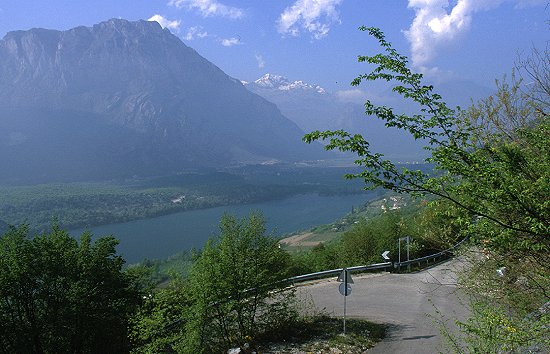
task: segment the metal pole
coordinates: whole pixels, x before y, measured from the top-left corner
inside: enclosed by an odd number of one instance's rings
[[[400,271],[401,255],[401,238],[399,238],[398,241],[398,260],[399,268],[398,268]]]
[[[410,259],[409,254],[409,249],[410,245],[409,240],[410,242],[410,238],[408,235],[406,239],[407,243],[407,261],[411,260]]]
[[[409,247],[410,236],[408,236],[406,237],[407,245],[407,261],[411,260],[410,259],[409,254],[409,249],[410,245]],[[410,264],[408,264],[408,271],[410,271]]]
[[[347,281],[347,268],[344,268],[344,303],[343,322],[343,333],[345,336],[346,332],[346,307],[347,289],[348,284]]]
[[[401,263],[401,238],[399,238],[398,241],[398,262]]]

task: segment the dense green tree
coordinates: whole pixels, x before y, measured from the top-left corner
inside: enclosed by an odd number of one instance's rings
[[[389,211],[379,216],[366,221],[362,220],[351,229],[343,234],[341,241],[341,258],[347,262],[346,266],[375,263],[381,261],[380,253],[386,250],[390,251],[392,257],[397,261],[398,247],[398,238],[406,236],[416,238],[412,231],[414,230],[412,221],[407,218],[398,210],[393,211]],[[410,255],[412,259],[418,256],[418,244],[415,240],[410,246]],[[404,256],[401,260],[407,260]]]
[[[340,267],[341,263],[341,256],[340,248],[341,244],[338,239],[335,241],[326,243],[324,242],[317,245],[310,250],[302,251],[292,255],[293,264],[292,269],[292,274],[297,275],[311,273],[329,269],[334,269]]]
[[[181,353],[207,353],[224,352],[231,347],[252,346],[266,336],[273,337],[289,328],[285,327],[297,319],[297,312],[294,305],[294,292],[283,288],[288,285],[280,281],[290,275],[290,256],[279,248],[278,240],[266,234],[264,218],[259,214],[252,213],[249,217],[241,219],[225,214],[220,221],[218,235],[210,239],[200,252],[196,254],[186,277],[173,273],[167,286],[153,289],[144,304],[131,320],[130,335],[136,353],[176,352]]]
[[[185,351],[185,325],[189,314],[189,310],[192,303],[187,280],[178,274],[172,273],[170,282],[166,286],[158,287],[151,291],[146,297],[145,302],[131,319],[130,324],[130,332],[129,336],[133,346],[133,352],[138,353],[181,352]]]
[[[122,270],[123,259],[115,253],[118,241],[111,237],[100,238],[92,242],[90,233],[84,233],[78,242],[65,231],[54,225],[50,232],[29,238],[27,227],[10,228],[0,239],[0,352],[11,353],[92,353],[125,352],[129,350],[126,327],[129,317],[141,300],[141,290],[135,277]]]
[[[463,226],[459,220],[467,218],[464,216],[460,217],[460,210],[454,206],[451,202],[441,199],[437,199],[430,202],[422,201],[423,206],[414,217],[413,227],[414,231],[412,233],[422,240],[424,251],[428,254],[448,249],[461,241],[464,236],[461,230]]]
[[[186,344],[185,351],[191,353],[224,351],[233,346],[242,347],[247,343],[251,346],[264,332],[274,335],[275,331],[294,319],[296,314],[292,305],[293,292],[289,291],[275,291],[277,282],[288,276],[289,256],[279,248],[277,239],[265,234],[265,221],[260,214],[252,214],[247,218],[239,219],[229,215],[223,216],[220,222],[220,235],[215,239],[209,240],[198,257],[189,274],[189,289],[192,302],[186,326]]]

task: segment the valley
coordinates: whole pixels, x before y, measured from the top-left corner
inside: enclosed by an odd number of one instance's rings
[[[341,167],[302,167],[291,164],[248,166],[217,171],[207,170],[155,177],[103,182],[90,182],[56,183],[20,186],[0,186],[0,220],[12,225],[28,224],[32,230],[43,231],[49,228],[54,220],[61,226],[68,229],[83,228],[101,225],[119,223],[200,209],[273,201],[303,194],[334,195],[345,195],[362,193],[361,183],[351,183],[343,178],[344,174],[350,170]]]
[[[93,227],[81,228],[70,230],[71,235],[77,237],[86,231],[91,231],[95,238],[107,235],[115,235],[119,242],[117,249],[129,265],[146,260],[162,260],[170,257],[180,252],[189,252],[202,249],[208,239],[213,237],[219,233],[219,224],[222,216],[229,215],[244,218],[254,212],[260,212],[266,220],[266,233],[276,238],[301,230],[308,230],[319,225],[331,223],[349,213],[353,207],[358,207],[368,202],[377,193],[361,193],[345,195],[335,195],[301,194],[284,198],[253,203],[230,205],[175,213],[157,217]]]

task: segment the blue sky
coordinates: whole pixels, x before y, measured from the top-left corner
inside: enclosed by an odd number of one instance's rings
[[[331,91],[349,90],[351,81],[357,74],[369,71],[365,64],[356,63],[357,55],[372,54],[378,50],[375,41],[356,29],[362,25],[380,27],[386,34],[388,40],[404,54],[410,57],[414,67],[435,81],[467,80],[483,86],[493,87],[494,79],[510,72],[519,53],[528,53],[531,47],[545,48],[550,37],[550,9],[545,0],[264,0],[0,0],[0,37],[9,31],[37,27],[65,30],[80,25],[90,26],[110,18],[122,18],[130,20],[155,19],[231,76],[242,80],[251,81],[268,72],[321,85]]]

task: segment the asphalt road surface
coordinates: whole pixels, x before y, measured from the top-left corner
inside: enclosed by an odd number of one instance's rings
[[[382,273],[353,276],[352,292],[347,298],[347,318],[360,318],[389,325],[389,335],[368,353],[444,353],[448,351],[443,345],[444,341],[440,333],[439,325],[434,323],[434,318],[441,318],[436,312],[436,307],[452,327],[456,319],[464,319],[468,313],[457,290],[455,271],[462,266],[461,260],[453,260],[420,272],[407,274]],[[339,283],[335,279],[300,287],[299,295],[307,301],[312,301],[316,309],[336,317],[342,317],[344,301],[338,290]]]

